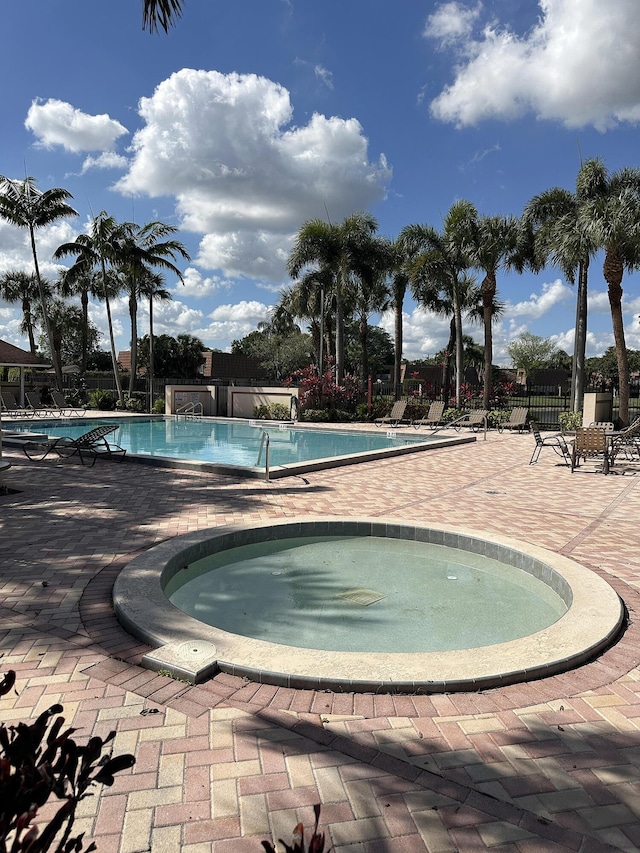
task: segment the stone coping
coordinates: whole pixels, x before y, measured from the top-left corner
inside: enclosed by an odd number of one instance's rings
[[[503,537],[449,527],[429,527],[375,519],[346,519],[306,517],[281,522],[210,529],[179,536],[154,547],[133,559],[120,573],[114,585],[113,599],[116,616],[125,628],[154,649],[142,659],[145,666],[197,683],[220,671],[262,683],[295,688],[356,692],[427,693],[485,689],[552,675],[576,667],[594,657],[616,638],[624,621],[624,608],[618,595],[602,578],[570,559],[545,549]],[[165,597],[164,585],[182,567],[215,552],[239,545],[290,537],[324,535],[377,536],[424,541],[478,553],[513,565],[550,584],[569,606],[566,614],[550,627],[514,641],[460,651],[405,653],[369,653],[339,652],[280,645],[230,633],[205,624],[182,612]]]

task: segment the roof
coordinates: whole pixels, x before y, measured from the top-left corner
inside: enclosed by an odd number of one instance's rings
[[[266,372],[257,359],[241,355],[208,350],[202,352],[203,360],[203,365],[200,375],[206,378],[219,379],[262,379],[266,377]],[[119,351],[117,359],[123,370],[127,371],[131,370],[131,351]],[[138,374],[146,374],[146,368],[138,368]]]
[[[20,367],[24,366],[45,367],[50,367],[50,362],[38,356],[34,356],[29,352],[21,349],[5,341],[0,340],[0,366],[7,367]]]

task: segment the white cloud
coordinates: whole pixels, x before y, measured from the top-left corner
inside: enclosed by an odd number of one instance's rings
[[[207,277],[203,277],[199,271],[192,267],[188,267],[183,274],[184,285],[178,282],[172,292],[179,296],[189,296],[197,298],[202,298],[210,296],[222,289],[230,289],[233,283],[229,280],[215,276]]]
[[[106,151],[96,157],[89,155],[84,161],[82,167],[81,174],[84,174],[93,169],[101,170],[108,169],[125,169],[129,162],[127,158],[112,151]]]
[[[315,65],[314,70],[315,76],[328,88],[332,90],[333,88],[333,76],[332,72],[320,65]]]
[[[539,319],[549,313],[556,305],[569,299],[575,299],[575,290],[563,283],[559,278],[551,283],[543,283],[541,294],[531,293],[529,300],[514,303],[506,302],[504,316],[508,318],[521,317],[527,317],[533,319]]]
[[[424,35],[439,39],[444,47],[456,43],[459,61],[455,79],[430,105],[435,118],[462,126],[475,124],[489,118],[512,119],[531,111],[537,118],[560,121],[570,128],[592,126],[604,130],[621,122],[637,123],[640,119],[640,3],[634,0],[540,0],[541,16],[537,25],[522,37],[510,29],[488,24],[478,40],[471,37],[471,24],[478,9],[450,3],[442,5],[430,20]]]
[[[197,264],[231,274],[278,280],[286,278],[284,265],[292,236],[306,219],[325,216],[325,203],[333,219],[338,220],[355,211],[367,208],[382,197],[391,172],[383,155],[376,163],[368,160],[368,142],[358,121],[314,114],[306,125],[294,126],[289,91],[265,77],[183,69],[161,83],[151,97],[141,99],[139,109],[146,125],[133,136],[133,158],[128,172],[115,186],[123,194],[144,193],[150,196],[175,195],[184,228],[204,235]]]
[[[208,346],[229,351],[233,340],[240,339],[256,329],[257,324],[268,319],[271,308],[257,301],[243,301],[236,304],[228,304],[219,306],[207,317],[211,322],[205,326],[193,329],[191,333],[197,336]]]
[[[33,132],[38,139],[37,144],[42,147],[50,148],[58,145],[74,153],[86,151],[106,151],[112,149],[117,139],[129,131],[117,121],[105,114],[99,115],[88,115],[70,104],[56,99],[41,100],[37,99],[32,102],[25,121],[25,127]]]
[[[475,7],[468,7],[454,0],[443,4],[428,18],[424,30],[424,36],[438,40],[445,46],[470,37],[475,23],[479,17],[482,9],[482,3],[477,3]]]

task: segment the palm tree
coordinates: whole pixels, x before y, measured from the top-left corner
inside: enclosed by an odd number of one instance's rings
[[[88,308],[90,296],[98,296],[100,292],[99,283],[94,272],[78,271],[72,274],[70,270],[65,270],[60,273],[56,287],[59,294],[66,299],[76,296],[80,297],[82,317],[81,346],[80,374],[82,375],[86,372],[88,355],[88,337],[89,321]]]
[[[35,274],[17,270],[4,272],[0,277],[0,297],[8,303],[21,303],[23,317],[20,327],[20,331],[28,336],[30,351],[32,355],[36,355],[37,348],[35,341],[33,312],[32,303],[39,298],[38,282]],[[46,295],[50,297],[50,290],[45,286]]]
[[[330,277],[332,281],[332,292],[335,300],[336,358],[336,377],[338,384],[342,381],[344,370],[344,300],[355,283],[365,272],[368,254],[378,225],[376,219],[368,213],[360,212],[347,217],[340,225],[318,219],[306,221],[298,233],[287,264],[288,273],[296,279],[305,268],[311,268]]]
[[[383,238],[373,237],[360,267],[358,278],[354,282],[353,300],[354,310],[358,320],[358,333],[361,356],[361,365],[360,370],[362,383],[366,383],[369,375],[368,340],[369,334],[369,315],[374,312],[381,313],[389,307],[391,296],[387,280],[389,272],[393,269],[395,257],[391,242]]]
[[[80,234],[74,242],[62,244],[54,253],[54,258],[59,259],[73,254],[77,258],[67,274],[70,281],[90,274],[98,269],[100,277],[99,291],[105,302],[108,324],[113,371],[120,405],[125,403],[116,352],[110,304],[110,300],[120,285],[114,265],[117,258],[119,227],[114,218],[101,211],[92,221],[89,234]]]
[[[587,325],[588,272],[590,261],[599,248],[585,227],[585,206],[589,201],[589,195],[593,182],[590,176],[599,169],[598,161],[590,158],[581,166],[577,180],[575,193],[556,187],[535,196],[525,207],[522,218],[525,249],[524,256],[518,263],[521,270],[524,262],[535,272],[539,272],[549,261],[559,268],[572,285],[577,280],[576,316],[572,368],[571,406],[573,411],[581,411],[583,406]]]
[[[403,250],[402,242],[398,238],[393,245],[394,259],[391,275],[390,287],[392,298],[392,306],[394,314],[394,370],[393,374],[394,398],[398,401],[401,397],[402,385],[401,373],[402,369],[403,334],[403,304],[409,282],[409,275],[407,269],[407,259]]]
[[[629,424],[629,364],[625,338],[622,308],[622,280],[625,269],[630,272],[640,267],[640,168],[628,168],[609,174],[601,160],[595,159],[590,162],[590,168],[581,170],[578,177],[578,192],[584,199],[578,215],[579,225],[593,245],[604,251],[603,274],[607,283],[619,377],[619,419],[621,427]]]
[[[149,383],[150,395],[149,404],[150,412],[153,408],[154,402],[154,343],[153,320],[153,303],[154,299],[168,301],[172,299],[171,293],[164,286],[164,277],[159,273],[155,273],[146,271],[140,282],[140,290],[142,294],[148,297],[149,301]]]
[[[68,216],[77,216],[77,212],[66,202],[73,196],[64,188],[53,188],[43,192],[37,188],[34,178],[26,176],[24,180],[13,180],[0,175],[0,217],[14,225],[28,230],[44,325],[52,356],[58,390],[62,390],[62,371],[53,343],[53,337],[47,309],[47,292],[40,274],[36,246],[35,235],[36,231]]]
[[[489,410],[492,386],[493,341],[492,326],[494,320],[497,289],[497,274],[499,270],[512,265],[518,242],[518,222],[513,216],[482,216],[477,220],[473,229],[474,238],[471,250],[471,258],[473,266],[484,273],[481,285],[484,337],[483,382],[483,407]]]
[[[409,275],[415,299],[428,308],[438,304],[442,307],[447,304],[451,304],[456,357],[455,397],[459,406],[463,371],[462,311],[464,295],[472,282],[467,272],[472,266],[471,254],[477,211],[469,201],[460,200],[452,205],[445,218],[442,233],[427,225],[410,225],[403,228],[399,238],[410,258]]]
[[[158,32],[159,28],[163,29],[165,33],[176,23],[178,18],[181,17],[183,4],[184,0],[144,0],[143,9],[143,29],[147,29],[151,32]]]
[[[129,310],[131,322],[131,367],[129,393],[133,394],[137,372],[137,307],[138,299],[141,294],[141,284],[155,266],[173,272],[182,283],[183,275],[173,262],[178,255],[189,261],[190,256],[184,245],[176,239],[163,239],[179,230],[174,226],[154,221],[141,226],[134,223],[124,223],[118,227],[116,256],[115,262],[124,275],[125,287],[128,296]]]

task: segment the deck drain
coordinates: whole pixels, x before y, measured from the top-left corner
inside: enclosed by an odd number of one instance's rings
[[[336,597],[361,606],[368,606],[379,601],[385,597],[384,595],[366,588],[353,588],[337,595]]]

